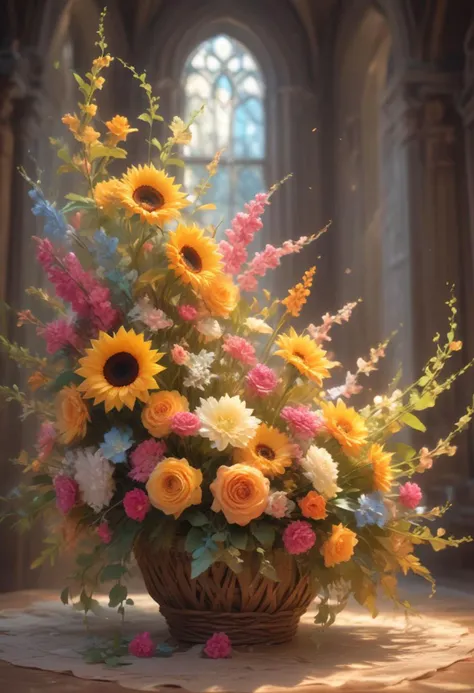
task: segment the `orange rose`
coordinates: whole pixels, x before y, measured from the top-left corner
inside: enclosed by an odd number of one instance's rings
[[[202,499],[201,483],[203,479],[201,471],[192,467],[186,459],[168,458],[157,464],[146,485],[147,492],[152,505],[167,515],[173,515],[176,519],[187,507],[200,503]]]
[[[230,467],[224,466],[219,467],[216,479],[209,485],[214,498],[211,509],[215,512],[222,511],[229,523],[244,526],[261,515],[267,506],[269,491],[269,480],[265,478],[261,471],[257,469],[244,464],[236,464]]]
[[[90,419],[88,410],[81,395],[75,385],[64,387],[58,394],[55,401],[56,413],[56,424],[59,434],[59,438],[61,442],[67,445],[75,440],[79,440],[85,437],[87,427],[87,423]]]
[[[298,504],[304,517],[316,520],[321,520],[327,518],[326,506],[326,502],[323,496],[322,496],[315,491],[310,491],[305,497],[298,501]]]
[[[168,391],[162,390],[152,394],[142,412],[142,421],[143,425],[153,437],[160,437],[168,435],[171,429],[171,421],[173,416],[179,412],[187,411],[189,407],[188,400],[176,391]]]
[[[239,290],[230,277],[220,273],[209,285],[203,286],[200,293],[203,300],[207,308],[212,316],[227,318],[237,306],[239,299]]]
[[[321,548],[321,554],[323,555],[325,567],[330,568],[341,562],[346,562],[350,560],[354,552],[354,548],[358,541],[356,534],[351,530],[341,524],[332,526],[332,535],[326,540]]]
[[[108,141],[111,144],[115,144],[120,141],[126,140],[128,134],[132,132],[136,132],[138,128],[131,128],[127,118],[123,116],[117,115],[105,123],[110,133]]]

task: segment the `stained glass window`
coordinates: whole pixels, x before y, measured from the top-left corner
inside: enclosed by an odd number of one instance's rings
[[[265,85],[261,70],[252,54],[238,41],[225,35],[217,35],[201,43],[187,59],[182,76],[185,119],[204,104],[205,108],[192,127],[193,137],[191,144],[184,147],[183,155],[185,162],[184,182],[187,190],[192,190],[203,177],[207,176],[206,165],[220,149],[225,148],[213,186],[204,201],[216,203],[217,210],[202,212],[201,221],[205,224],[219,225],[218,234],[227,228],[231,219],[256,193],[264,190],[265,138]]]

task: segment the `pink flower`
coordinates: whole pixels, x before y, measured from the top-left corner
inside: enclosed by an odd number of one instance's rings
[[[109,544],[112,540],[112,533],[108,524],[105,520],[97,527],[97,533],[103,544]]]
[[[407,508],[411,509],[415,509],[419,504],[422,498],[422,492],[420,487],[415,483],[407,482],[399,487],[399,502]]]
[[[257,361],[253,345],[246,339],[238,336],[226,335],[224,341],[223,350],[236,360],[247,365],[254,365]]]
[[[157,440],[150,438],[139,444],[133,451],[130,456],[132,468],[128,475],[133,480],[143,483],[147,481],[150,475],[156,466],[163,458],[166,451],[166,443],[161,440]]]
[[[152,251],[153,249],[153,245],[151,242],[147,242],[142,245],[142,250],[144,253],[148,253]]]
[[[207,641],[203,651],[206,656],[213,659],[223,658],[227,658],[231,656],[232,648],[230,639],[224,632],[216,632]]]
[[[171,430],[178,435],[183,437],[196,435],[201,425],[200,419],[197,415],[190,412],[178,412],[173,417],[171,421]]]
[[[247,259],[247,253],[246,248],[253,240],[255,233],[261,229],[263,225],[260,218],[264,212],[266,204],[269,204],[269,193],[258,193],[252,201],[245,205],[245,212],[237,214],[231,222],[231,228],[225,231],[227,239],[220,243],[219,248],[223,256],[224,266],[224,272],[231,274],[238,274],[242,265]]]
[[[242,265],[246,260],[248,254],[246,248],[243,244],[232,245],[223,239],[219,245],[219,249],[222,254],[224,266],[224,271],[229,274],[238,274]]]
[[[52,451],[56,438],[57,431],[51,422],[47,421],[42,423],[39,432],[36,446],[39,454],[42,459],[48,457]]]
[[[129,644],[128,650],[130,654],[136,657],[152,657],[155,651],[155,647],[151,638],[149,632],[144,632],[137,635]]]
[[[193,306],[189,304],[184,304],[177,307],[178,313],[182,320],[186,321],[190,321],[195,320],[198,314],[197,309]]]
[[[150,508],[150,502],[147,494],[142,489],[135,489],[126,493],[123,500],[123,504],[126,515],[131,519],[141,522],[143,521]]]
[[[298,252],[308,243],[313,239],[303,236],[297,242],[287,241],[280,247],[276,248],[268,243],[262,252],[257,252],[253,258],[248,264],[246,270],[238,276],[238,282],[241,290],[249,292],[255,291],[258,286],[258,282],[256,277],[263,277],[269,269],[274,269],[280,265],[280,261],[283,256]]]
[[[288,498],[287,494],[283,491],[275,491],[269,495],[267,506],[264,512],[267,514],[278,519],[281,519],[286,516],[289,516],[291,512],[296,508],[295,503]]]
[[[316,541],[316,535],[311,526],[308,522],[300,520],[291,523],[283,532],[283,540],[285,548],[289,554],[295,555],[305,553],[313,547]]]
[[[278,384],[278,378],[275,372],[269,367],[263,364],[258,364],[249,371],[246,377],[246,382],[250,391],[254,396],[261,397],[265,397],[269,395],[274,391]]]
[[[306,440],[314,437],[323,427],[323,418],[305,406],[301,405],[295,407],[287,406],[282,409],[280,415],[287,423],[292,435]]]
[[[53,483],[56,495],[56,505],[62,514],[66,514],[75,506],[78,496],[78,485],[76,481],[70,477],[60,474],[55,477]]]
[[[152,331],[157,331],[161,329],[166,329],[174,325],[173,320],[167,317],[165,313],[161,309],[157,309],[151,308],[143,314],[143,321],[146,326]]]
[[[175,363],[180,366],[183,365],[187,362],[189,355],[188,351],[184,349],[181,345],[176,344],[172,347],[171,352],[171,357],[174,362]]]
[[[70,346],[78,348],[80,340],[74,329],[73,325],[67,319],[60,319],[49,323],[44,328],[40,328],[38,332],[46,341],[46,348],[49,354],[53,354],[65,347]]]
[[[78,211],[69,218],[69,222],[73,229],[77,231],[80,229],[83,213]]]

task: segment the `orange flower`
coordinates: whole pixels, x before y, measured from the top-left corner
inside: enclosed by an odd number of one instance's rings
[[[35,392],[49,382],[50,382],[50,378],[49,378],[39,371],[35,371],[28,379],[28,385],[31,391]]]
[[[75,138],[80,141],[86,144],[92,144],[96,142],[100,137],[100,133],[90,126],[86,126],[75,134]]]
[[[244,526],[261,515],[267,507],[269,491],[269,480],[265,478],[260,470],[244,464],[235,464],[231,467],[220,466],[217,471],[217,478],[209,485],[214,498],[211,508],[214,512],[222,511],[228,523]]]
[[[173,416],[179,412],[187,411],[189,407],[188,400],[177,391],[170,391],[162,390],[151,395],[150,398],[142,412],[142,421],[143,425],[153,437],[160,437],[168,435],[171,430],[171,421]]]
[[[298,501],[298,504],[304,517],[315,520],[321,520],[327,518],[326,506],[326,502],[323,496],[322,496],[315,491],[310,491],[306,496]]]
[[[86,434],[87,426],[87,422],[90,422],[90,415],[78,389],[74,385],[64,387],[57,395],[55,400],[56,412],[57,428],[59,432],[59,438],[66,446],[76,440],[81,440]]]
[[[67,113],[62,118],[62,123],[66,125],[73,134],[77,133],[80,125],[80,121],[78,117],[74,115]]]
[[[112,212],[116,208],[123,196],[123,184],[115,178],[110,178],[109,180],[100,182],[95,185],[93,193],[96,205],[107,214]]]
[[[348,408],[342,400],[338,398],[337,405],[331,403],[321,403],[326,428],[329,434],[333,436],[340,444],[345,453],[352,456],[357,454],[365,443],[368,432],[363,418],[356,412],[354,408]]]
[[[102,77],[97,77],[94,81],[94,86],[98,89],[102,89],[103,86],[105,82],[105,79]]]
[[[368,461],[372,464],[373,470],[373,480],[374,490],[386,492],[390,491],[392,479],[393,478],[391,468],[392,453],[386,452],[381,444],[374,444],[369,448]]]
[[[452,351],[459,351],[461,350],[463,345],[462,341],[451,341],[449,345],[449,350]]]
[[[298,317],[300,315],[303,305],[307,302],[307,298],[310,294],[310,290],[313,282],[313,278],[317,268],[313,266],[313,267],[306,271],[302,279],[302,283],[299,283],[289,290],[287,298],[282,300],[282,304],[286,306],[287,312],[294,317]]]
[[[146,487],[151,504],[167,515],[172,515],[177,519],[185,509],[192,505],[199,504],[202,498],[201,484],[203,479],[201,471],[192,467],[186,459],[168,458],[157,464],[149,478]]]
[[[101,56],[93,60],[93,66],[99,69],[101,69],[105,67],[109,67],[109,66],[113,59],[111,55],[107,54],[108,55]]]
[[[228,318],[237,306],[239,299],[239,289],[228,275],[219,274],[207,285],[201,287],[200,294],[210,314],[215,317],[219,317]]]
[[[350,560],[354,552],[354,548],[358,541],[356,534],[351,530],[341,524],[332,526],[332,533],[324,543],[320,550],[324,558],[324,563],[326,568],[332,567],[342,562],[346,562]]]
[[[129,133],[138,131],[137,128],[131,128],[127,118],[123,116],[117,115],[105,123],[109,131],[108,143],[115,144],[120,141],[125,141]]]
[[[96,115],[97,111],[97,105],[95,104],[89,104],[87,105],[80,105],[80,109],[87,115],[93,117]]]

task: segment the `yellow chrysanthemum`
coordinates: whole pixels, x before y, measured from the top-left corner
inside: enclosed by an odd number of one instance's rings
[[[105,122],[105,124],[109,131],[108,143],[116,143],[120,141],[124,141],[127,139],[127,135],[138,130],[137,128],[131,128],[128,120],[125,116],[116,115],[110,120]]]
[[[76,372],[85,379],[78,387],[85,398],[94,398],[94,404],[104,403],[106,413],[114,408],[121,410],[124,405],[133,410],[136,399],[147,402],[149,398],[149,390],[159,389],[154,376],[165,369],[158,362],[163,355],[152,349],[150,341],[145,341],[142,333],[136,334],[132,328],[127,332],[123,326],[112,336],[101,331],[98,339],[91,342],[92,347],[86,350],[87,355],[79,360],[80,367]]]
[[[300,315],[303,305],[307,302],[307,298],[310,294],[310,290],[313,282],[313,278],[317,268],[313,266],[313,267],[306,271],[303,276],[302,281],[289,290],[288,295],[281,303],[286,306],[287,312],[294,317],[298,317]]]
[[[143,222],[150,224],[162,224],[170,220],[179,218],[181,209],[188,204],[185,193],[180,192],[181,185],[174,184],[174,178],[167,176],[165,172],[157,169],[152,164],[129,168],[121,181],[123,185],[123,195],[121,203],[131,215],[138,214]]]
[[[203,231],[195,225],[190,226],[180,225],[174,231],[170,232],[166,250],[169,266],[183,283],[189,284],[197,291],[213,282],[221,272],[221,257],[215,240],[204,235]]]
[[[280,348],[275,354],[297,368],[300,373],[321,386],[323,379],[330,375],[329,369],[334,367],[338,364],[326,358],[326,351],[319,346],[307,335],[298,335],[294,329],[291,327],[289,333],[280,336],[275,342]]]
[[[115,178],[111,178],[111,179],[97,183],[94,189],[94,196],[97,207],[98,207],[106,213],[110,212],[120,204],[124,193],[123,184]]]
[[[228,318],[237,306],[239,299],[239,289],[230,276],[223,274],[218,274],[214,280],[209,284],[201,288],[200,294],[210,314],[214,317],[219,317]]]
[[[393,477],[391,467],[392,453],[386,452],[381,444],[374,444],[369,448],[368,458],[368,462],[372,464],[373,470],[373,487],[375,491],[389,492],[390,490]]]
[[[365,443],[367,438],[367,430],[364,419],[352,408],[347,407],[345,403],[339,398],[336,405],[332,402],[321,404],[326,430],[331,435],[339,442],[344,452],[349,455],[356,455]]]
[[[55,400],[56,418],[56,423],[60,441],[68,445],[76,440],[81,440],[86,435],[87,423],[90,422],[90,416],[87,408],[76,386],[65,386],[57,395]]]
[[[291,465],[294,449],[288,437],[277,429],[262,423],[257,429],[254,438],[248,443],[247,447],[234,450],[234,462],[244,464],[258,469],[266,476],[271,477],[283,474],[286,468]]]

